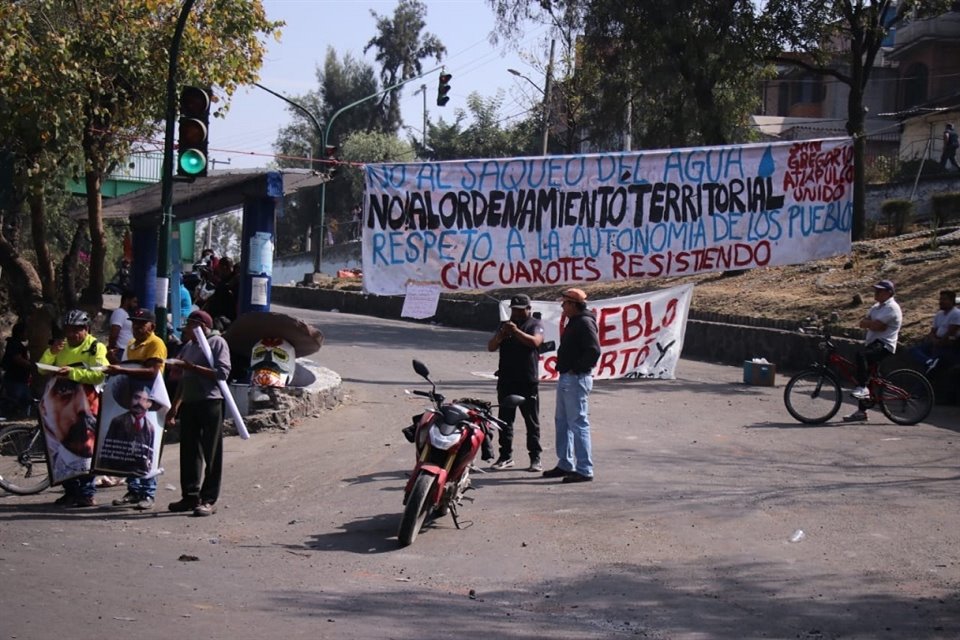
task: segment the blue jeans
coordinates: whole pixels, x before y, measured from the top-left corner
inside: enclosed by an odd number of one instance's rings
[[[564,373],[560,375],[557,383],[555,420],[556,438],[556,451],[558,459],[558,467],[566,471],[574,471],[585,476],[593,477],[593,465],[591,457],[591,447],[590,428],[588,415],[589,407],[588,399],[593,385],[593,377],[589,374]]]
[[[127,479],[128,492],[135,495],[142,500],[144,497],[155,498],[157,485],[157,475],[150,478],[131,477]]]
[[[95,479],[95,475],[85,475],[67,480],[62,483],[66,494],[78,497],[94,497],[96,493]]]

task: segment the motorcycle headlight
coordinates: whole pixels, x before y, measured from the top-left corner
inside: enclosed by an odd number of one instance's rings
[[[429,430],[429,438],[431,446],[437,449],[444,450],[448,450],[459,442],[461,437],[461,433],[459,429],[455,430],[452,434],[446,436],[442,434],[439,428],[434,423]]]

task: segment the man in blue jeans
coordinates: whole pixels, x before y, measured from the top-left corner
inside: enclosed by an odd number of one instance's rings
[[[601,352],[595,315],[586,308],[587,294],[580,289],[572,288],[564,291],[561,300],[562,310],[561,335],[556,364],[559,375],[557,384],[555,417],[557,465],[542,474],[547,478],[561,478],[564,483],[588,482],[593,480],[588,398],[593,386],[592,370],[600,356]]]
[[[155,316],[151,310],[140,308],[130,314],[133,336],[126,347],[124,364],[110,365],[106,370],[107,375],[127,375],[151,384],[162,374],[167,354],[166,346],[163,340],[154,333],[155,325]],[[148,478],[132,476],[127,479],[127,492],[124,496],[113,501],[113,506],[133,507],[141,511],[152,509],[155,501],[157,482],[156,475]]]

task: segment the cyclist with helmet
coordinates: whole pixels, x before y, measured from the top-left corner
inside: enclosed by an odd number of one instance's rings
[[[106,345],[96,340],[89,332],[90,317],[86,312],[76,309],[66,313],[62,321],[63,337],[55,339],[40,358],[39,363],[59,367],[47,385],[41,405],[41,421],[44,427],[54,482],[60,477],[73,475],[89,469],[95,438],[96,415],[99,409],[99,399],[96,387],[104,381],[105,374],[102,368],[109,365]],[[88,507],[96,505],[94,476],[88,473],[62,481],[65,492],[55,503],[69,507]]]

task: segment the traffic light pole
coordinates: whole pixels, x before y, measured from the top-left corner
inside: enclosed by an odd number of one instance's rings
[[[164,149],[161,184],[161,205],[162,215],[159,234],[157,260],[156,333],[164,340],[167,335],[167,299],[170,291],[169,276],[169,247],[173,214],[174,123],[177,115],[177,107],[176,103],[177,91],[176,81],[179,51],[185,24],[195,0],[184,0],[171,43],[167,84],[167,95]]]

